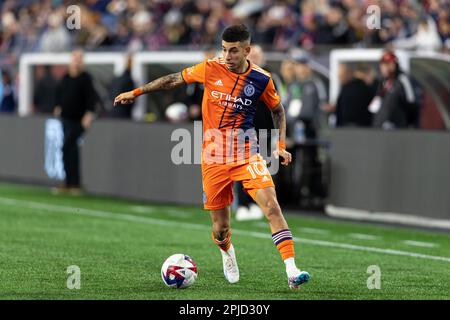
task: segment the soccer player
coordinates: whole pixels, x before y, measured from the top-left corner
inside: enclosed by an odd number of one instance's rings
[[[230,207],[233,198],[232,189],[233,181],[241,181],[245,190],[262,209],[269,223],[273,240],[285,264],[289,288],[297,288],[309,280],[309,273],[297,268],[294,258],[294,244],[291,232],[279,206],[273,181],[264,161],[254,148],[256,134],[251,134],[257,101],[261,100],[271,110],[275,126],[279,131],[279,140],[273,156],[282,158],[282,165],[288,165],[293,158],[285,148],[286,123],[284,110],[269,73],[249,61],[247,57],[250,52],[250,33],[244,25],[235,25],[224,29],[222,36],[222,57],[206,60],[180,72],[164,76],[134,90],[120,94],[115,98],[114,103],[132,103],[140,95],[162,90],[168,90],[184,84],[196,82],[204,84],[204,93],[202,103],[202,115],[204,135],[202,149],[202,175],[204,208],[210,211],[212,222],[212,238],[219,248],[222,255],[225,278],[232,284],[239,281],[239,271],[234,248],[231,242]],[[243,138],[244,137],[244,155],[238,143],[234,143],[233,137]],[[234,160],[237,155],[239,160]]]

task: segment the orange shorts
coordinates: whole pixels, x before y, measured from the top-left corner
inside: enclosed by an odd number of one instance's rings
[[[272,178],[262,157],[258,155],[257,159],[251,162],[247,162],[243,164],[202,164],[203,199],[204,209],[209,210],[220,210],[231,204],[233,200],[233,181],[242,181],[243,189],[255,200],[257,190],[269,187],[274,186]]]

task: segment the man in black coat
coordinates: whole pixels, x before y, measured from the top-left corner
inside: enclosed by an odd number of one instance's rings
[[[79,149],[78,142],[85,130],[89,129],[94,118],[94,107],[97,100],[97,95],[94,88],[91,76],[84,70],[83,59],[83,53],[80,49],[73,52],[67,74],[62,79],[58,87],[56,98],[56,106],[54,112],[55,116],[60,117],[62,122],[64,135],[63,150],[63,159],[65,174],[66,174],[64,187],[54,189],[55,193],[67,191],[74,195],[81,194]]]
[[[372,91],[369,85],[364,81],[364,77],[369,71],[368,66],[361,64],[356,65],[354,73],[350,66],[346,64],[341,64],[339,67],[339,78],[342,88],[337,99],[336,110],[336,126],[340,127],[347,126],[370,127],[372,122],[372,114],[369,112],[368,107],[373,97]]]
[[[131,75],[132,63],[132,58],[130,54],[127,58],[127,66],[124,72],[118,77],[114,78],[111,84],[111,95],[112,99],[122,92],[133,90],[135,88],[135,84],[133,80]],[[130,104],[119,104],[110,111],[109,116],[115,118],[131,119],[132,115],[132,110],[134,106],[134,102]]]

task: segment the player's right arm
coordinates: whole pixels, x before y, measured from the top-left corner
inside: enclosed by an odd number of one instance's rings
[[[160,90],[169,90],[177,87],[185,83],[181,72],[171,74],[167,75],[154,80],[148,83],[143,86],[133,90],[119,94],[114,100],[114,105],[119,103],[124,104],[130,104],[134,102],[134,99],[140,95]]]

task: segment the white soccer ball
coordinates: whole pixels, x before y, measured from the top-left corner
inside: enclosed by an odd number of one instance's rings
[[[175,288],[186,288],[192,285],[196,281],[197,275],[197,266],[193,259],[188,256],[184,254],[174,254],[166,259],[161,269],[161,274],[163,281],[168,287]]]

